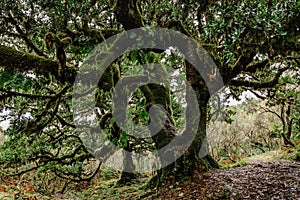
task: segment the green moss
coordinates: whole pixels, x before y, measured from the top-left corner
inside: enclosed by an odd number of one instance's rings
[[[210,167],[210,166],[209,162],[205,159],[201,159],[202,164],[204,165],[204,169],[201,171],[207,172],[205,171],[209,171]]]
[[[54,75],[57,76],[58,66],[58,62],[43,57],[28,53],[24,52],[18,51],[10,47],[0,45],[0,66],[4,67],[8,69],[19,71],[21,72],[28,71],[32,70],[37,72],[40,74],[48,74],[49,72]]]
[[[119,81],[120,77],[120,72],[118,66],[114,65],[109,66],[102,75],[99,81],[98,86],[100,88],[104,90],[105,91],[111,91],[112,88],[114,88],[115,84]]]
[[[221,163],[219,164],[221,168],[225,169],[239,167],[244,166],[250,164],[248,162],[244,161],[240,161],[232,164],[227,164],[229,165]]]

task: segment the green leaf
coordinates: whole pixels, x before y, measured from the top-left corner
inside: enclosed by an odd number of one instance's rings
[[[124,133],[120,136],[120,142],[122,146],[123,147],[127,147],[128,143],[129,135]]]

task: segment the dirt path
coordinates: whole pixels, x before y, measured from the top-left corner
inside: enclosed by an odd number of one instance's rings
[[[200,199],[198,200],[207,199],[261,199],[265,200],[272,199],[288,199],[293,200],[300,199],[300,163],[298,162],[281,161],[271,162],[267,162],[263,161],[256,164],[252,164],[240,167],[225,169],[217,169],[194,177],[193,181],[185,184],[179,184],[175,187],[171,185],[167,186],[158,194],[152,199]]]
[[[280,151],[278,150],[274,150],[276,151],[269,151],[265,153],[253,156],[246,158],[245,159],[246,162],[250,164],[255,164],[267,162],[271,162],[275,160],[279,160],[276,158],[280,155]]]

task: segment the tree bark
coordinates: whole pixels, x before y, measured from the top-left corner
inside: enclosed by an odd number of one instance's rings
[[[0,67],[4,67],[6,69],[20,71],[18,72],[34,71],[38,73],[39,74],[45,74],[50,73],[55,76],[57,76],[58,72],[58,68],[59,62],[55,61],[36,55],[24,52],[18,51],[11,47],[3,46],[5,45],[0,45]]]
[[[191,84],[192,88],[196,94],[197,98],[197,104],[200,112],[200,116],[196,135],[192,143],[188,149],[185,153],[176,163],[176,171],[177,179],[181,179],[180,175],[190,177],[194,174],[195,170],[197,171],[208,170],[214,167],[218,167],[217,163],[209,154],[208,156],[207,144],[205,141],[206,137],[207,113],[208,104],[210,97],[209,91],[206,84],[203,84],[204,82],[203,78],[195,68],[190,64],[186,62],[186,73],[187,81]],[[188,105],[187,106],[187,115],[193,113],[194,108]],[[186,128],[187,131],[185,137],[189,137],[190,125],[187,121]],[[191,91],[187,91],[187,98],[189,98]],[[191,116],[186,116],[186,120],[191,119]],[[194,105],[193,103],[189,105]],[[186,100],[189,101],[189,99]],[[195,124],[192,125],[195,126]]]
[[[218,167],[218,165],[210,155],[206,155],[200,159],[199,154],[204,140],[206,136],[207,110],[207,107],[210,96],[207,88],[205,84],[199,85],[200,81],[204,82],[198,71],[191,65],[187,63],[186,74],[187,72],[187,78],[193,89],[196,93],[198,102],[197,104],[201,114],[199,124],[196,125],[197,133],[191,145],[185,153],[177,161],[158,171],[158,176],[154,177],[150,182],[150,186],[158,186],[162,180],[168,177],[177,177],[178,179],[184,176],[192,176],[195,169],[199,169],[199,164],[204,165],[205,170],[207,170],[211,167]],[[141,27],[144,25],[136,3],[131,0],[118,0],[115,12],[117,19],[123,26],[125,30]],[[168,111],[168,116],[169,124],[173,125],[171,111],[169,111],[169,107],[170,102],[168,101],[169,97],[157,86],[150,86],[141,88],[146,97],[148,105],[159,104],[166,110]],[[165,123],[165,127],[157,134],[153,138],[157,150],[169,143],[174,137],[172,130],[174,128],[167,127]],[[186,124],[186,129],[182,137],[183,140],[189,138],[191,129],[196,128],[191,116],[186,116],[186,119],[191,119],[191,121]],[[188,109],[187,113],[192,114],[194,109],[188,105]],[[176,152],[169,152],[171,157]]]

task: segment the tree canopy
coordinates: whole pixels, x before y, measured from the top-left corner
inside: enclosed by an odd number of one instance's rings
[[[32,170],[37,170],[41,173],[47,171],[58,177],[75,181],[91,180],[99,170],[101,163],[95,160],[78,135],[74,122],[74,109],[72,104],[73,86],[78,71],[84,61],[98,44],[117,34],[130,29],[144,27],[160,27],[174,30],[186,35],[206,50],[218,68],[224,84],[237,99],[244,90],[250,90],[259,95],[270,99],[270,104],[279,102],[287,106],[289,119],[284,124],[299,124],[298,111],[292,109],[299,108],[299,97],[300,2],[296,0],[213,1],[209,0],[198,1],[178,0],[169,1],[99,0],[80,1],[68,0],[19,0],[15,1],[5,0],[0,3],[0,77],[0,108],[5,111],[0,120],[10,120],[10,126],[4,133],[9,137],[2,145],[0,153],[0,163],[8,174],[22,174]],[[165,168],[158,170],[158,177],[151,182],[155,185],[167,177],[178,179],[182,176],[191,176],[196,170],[201,171],[200,164],[206,169],[218,166],[210,155],[198,156],[206,136],[206,126],[208,119],[208,103],[211,95],[208,91],[208,81],[217,81],[213,71],[204,78],[173,46],[174,50],[135,50],[121,56],[112,63],[101,78],[94,96],[95,114],[99,120],[99,125],[113,144],[129,152],[156,151],[170,142],[176,136],[174,131],[181,123],[188,123],[183,120],[185,116],[180,113],[181,104],[170,89],[158,84],[150,84],[139,88],[133,95],[128,106],[130,118],[137,123],[149,124],[151,120],[149,116],[151,105],[158,104],[166,111],[167,120],[157,135],[142,139],[134,137],[120,129],[112,116],[111,95],[118,81],[127,77],[128,72],[147,73],[137,66],[152,63],[158,63],[175,70],[179,70],[190,84],[197,97],[200,116],[196,137],[178,160]],[[134,158],[125,158],[124,165],[134,169]],[[133,178],[132,174],[123,173],[122,180]],[[187,137],[189,129],[185,128],[182,138]],[[291,134],[289,128],[284,128],[284,133]],[[290,87],[290,83],[297,86]]]

